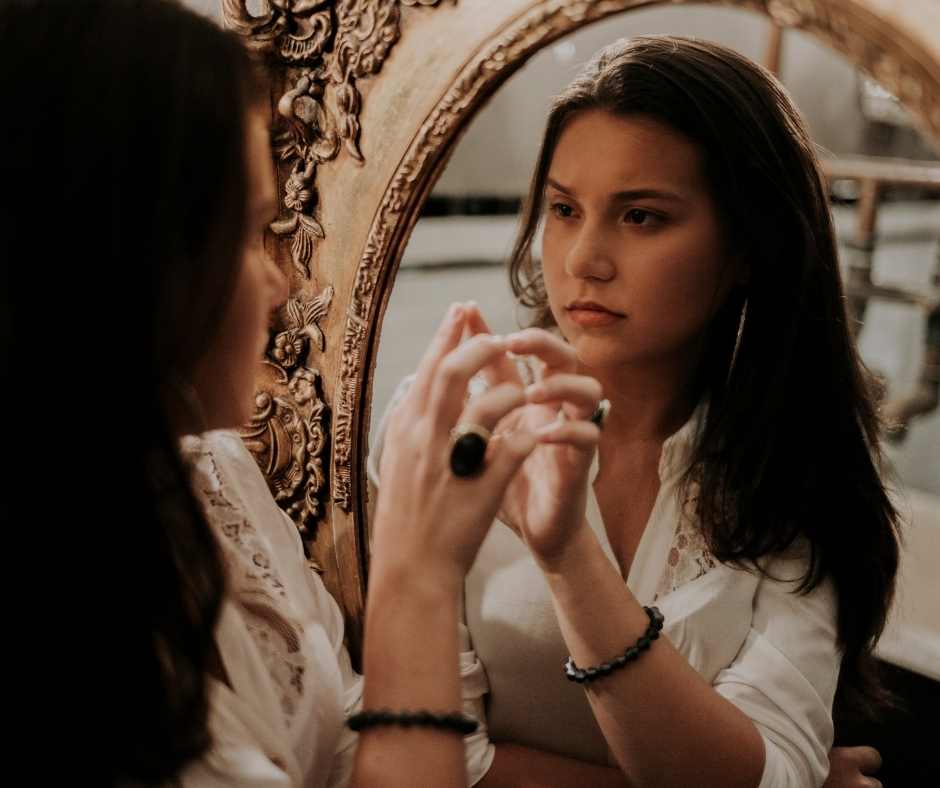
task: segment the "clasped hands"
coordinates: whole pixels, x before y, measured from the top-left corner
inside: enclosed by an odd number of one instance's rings
[[[585,527],[588,475],[601,431],[591,419],[604,395],[598,381],[579,373],[575,351],[561,338],[545,330],[530,328],[504,337],[492,335],[478,308],[472,304],[453,304],[420,362],[413,384],[390,415],[380,467],[381,485],[372,553],[386,562],[420,562],[424,572],[442,582],[461,582],[493,520],[498,517],[522,538],[539,562],[552,562]],[[488,438],[481,468],[470,476],[456,475],[451,468],[455,429],[468,425],[479,428]],[[516,356],[531,357],[539,372],[534,382],[525,380]],[[471,398],[466,394],[474,376],[487,382],[482,391]]]

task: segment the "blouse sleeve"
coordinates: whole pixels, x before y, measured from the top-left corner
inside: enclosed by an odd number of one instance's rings
[[[479,724],[477,731],[465,737],[465,752],[468,782],[472,786],[479,782],[491,767],[495,754],[495,749],[489,738],[485,714],[484,697],[490,691],[484,667],[472,647],[468,631],[464,623],[459,623],[460,648],[459,661],[463,712],[477,720]],[[367,471],[370,484],[375,488],[373,495],[380,486],[379,471],[390,415],[408,391],[414,379],[413,375],[407,377],[399,384],[383,414],[373,439],[367,463]]]
[[[236,719],[228,719],[223,722],[223,737],[218,730],[213,731],[215,740],[209,753],[186,769],[180,777],[179,784],[184,788],[293,788],[295,783],[283,765],[274,762],[253,740],[249,732],[239,726]]]
[[[269,761],[260,751],[254,749],[222,748],[214,753],[212,759],[201,762],[182,777],[182,788],[293,788],[293,783],[285,772]]]
[[[797,788],[823,785],[829,770],[828,754],[833,742],[832,706],[838,678],[841,655],[837,642],[835,593],[830,581],[826,580],[808,594],[795,593],[799,578],[806,569],[805,560],[777,559],[768,566],[768,574],[762,577],[756,592],[751,629],[731,666],[718,673],[713,683],[716,690],[743,711],[757,726],[765,744],[765,765],[760,788]]]
[[[362,705],[363,677],[354,670],[344,640],[345,627],[341,610],[316,573],[305,567],[303,575],[310,591],[310,597],[321,609],[320,617],[327,623],[326,629],[335,655],[341,682],[341,692],[344,720],[360,710]],[[329,777],[326,784],[330,788],[348,785],[352,775],[359,735],[343,724],[335,746]],[[305,565],[302,543],[296,535],[296,529],[285,512],[284,518],[298,546],[298,565]]]

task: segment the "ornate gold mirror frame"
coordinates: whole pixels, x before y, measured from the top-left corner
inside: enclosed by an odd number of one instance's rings
[[[487,98],[537,51],[562,36],[610,15],[682,0],[266,0],[221,0],[226,24],[244,36],[248,46],[263,55],[270,72],[274,147],[281,199],[281,218],[270,227],[269,250],[291,276],[291,296],[274,331],[258,380],[256,417],[242,433],[280,503],[296,523],[310,549],[311,560],[345,611],[352,650],[357,650],[364,607],[368,534],[365,465],[373,368],[384,311],[403,250],[423,203],[461,133]],[[696,4],[738,7],[766,15],[781,27],[808,31],[866,71],[899,99],[929,137],[940,146],[940,5],[934,0],[700,0]]]

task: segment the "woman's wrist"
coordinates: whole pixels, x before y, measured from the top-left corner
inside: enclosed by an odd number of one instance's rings
[[[366,678],[364,708],[419,709],[450,711],[459,709],[459,682],[457,676],[459,602],[462,585],[449,573],[439,573],[418,563],[406,565],[382,557],[370,573],[365,625],[364,666]]]
[[[456,566],[448,563],[428,560],[423,556],[390,556],[387,551],[375,554],[372,560],[369,581],[369,596],[379,598],[393,598],[421,606],[447,604],[458,601],[461,595],[464,577]]]
[[[549,579],[553,576],[561,576],[583,568],[592,555],[601,550],[595,535],[584,520],[580,527],[572,529],[571,535],[561,543],[546,551],[532,550],[536,562]]]

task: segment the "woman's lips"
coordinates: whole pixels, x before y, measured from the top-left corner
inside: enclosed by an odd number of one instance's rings
[[[613,312],[600,305],[591,303],[580,303],[576,302],[567,307],[567,314],[572,321],[583,327],[605,327],[624,319],[624,315]]]

